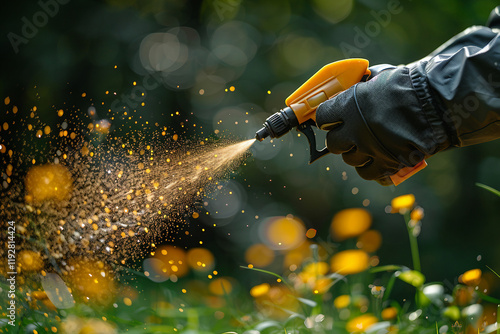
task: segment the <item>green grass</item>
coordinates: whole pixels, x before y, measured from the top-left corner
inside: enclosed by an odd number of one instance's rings
[[[357,272],[343,275],[342,271],[334,271],[328,265],[336,253],[327,251],[320,256],[318,251],[319,247],[330,250],[335,247],[324,247],[324,242],[311,244],[311,255],[296,268],[278,273],[264,269],[242,266],[235,274],[230,289],[221,283],[222,294],[209,286],[217,277],[208,278],[206,274],[193,274],[176,282],[153,283],[142,272],[122,267],[123,274],[113,303],[106,305],[96,305],[77,296],[77,303],[72,309],[50,311],[43,299],[37,300],[31,296],[32,291],[39,289],[38,273],[21,276],[25,281],[15,297],[18,302],[17,327],[9,326],[4,319],[0,319],[0,333],[50,333],[56,332],[79,333],[178,333],[195,334],[224,333],[228,334],[339,333],[348,333],[354,329],[368,333],[500,333],[495,322],[486,323],[482,320],[485,315],[492,315],[497,320],[500,316],[490,311],[500,307],[500,300],[481,289],[481,276],[472,281],[465,280],[453,286],[427,281],[421,270],[415,229],[421,222],[411,222],[410,209],[401,214],[403,222],[407,227],[413,269],[404,265],[373,265]],[[237,283],[236,278],[250,275],[256,289]],[[396,286],[411,292],[403,299],[392,295]],[[479,186],[499,196],[499,191],[479,183]],[[499,274],[489,266],[484,266],[499,279]],[[353,240],[345,240],[345,247],[353,247]],[[1,287],[5,292],[8,288],[3,280]],[[375,253],[371,252],[369,257],[374,260]]]

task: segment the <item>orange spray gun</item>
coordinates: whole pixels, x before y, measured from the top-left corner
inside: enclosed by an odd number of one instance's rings
[[[377,74],[377,66],[373,70],[368,69],[369,63],[366,59],[346,59],[326,65],[310,78],[291,95],[285,101],[287,107],[274,114],[267,118],[261,129],[256,132],[256,139],[261,141],[267,137],[278,138],[289,132],[292,128],[296,127],[298,131],[304,134],[309,141],[310,151],[310,164],[329,152],[326,147],[318,151],[316,148],[316,140],[312,125],[316,126],[316,108],[323,102],[333,97],[340,92],[345,90],[361,81],[365,81]],[[404,167],[390,177],[394,185],[398,185],[428,165],[424,160],[413,167]]]

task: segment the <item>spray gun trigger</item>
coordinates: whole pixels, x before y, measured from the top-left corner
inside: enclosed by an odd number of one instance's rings
[[[297,126],[297,130],[305,135],[308,140],[310,148],[310,159],[309,164],[311,164],[318,159],[327,154],[331,152],[325,147],[318,151],[316,148],[316,137],[311,125],[316,125],[314,121],[309,120]]]

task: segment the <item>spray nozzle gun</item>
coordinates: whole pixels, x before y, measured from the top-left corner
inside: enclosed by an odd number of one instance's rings
[[[365,81],[383,69],[375,67],[375,71],[368,69],[369,63],[366,59],[347,59],[326,65],[310,78],[291,95],[285,101],[286,107],[267,118],[261,129],[256,132],[256,140],[261,141],[267,137],[278,138],[289,132],[292,128],[296,127],[298,131],[304,134],[309,141],[310,151],[310,159],[309,164],[330,152],[325,147],[319,151],[316,147],[316,139],[312,126],[316,126],[316,108],[323,102],[333,97],[340,92],[345,90],[357,83],[361,81]],[[413,167],[404,167],[395,174],[390,177],[394,185],[399,184],[426,166],[425,160]]]

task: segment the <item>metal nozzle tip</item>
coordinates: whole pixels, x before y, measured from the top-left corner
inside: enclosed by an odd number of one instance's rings
[[[262,127],[261,129],[256,132],[256,134],[255,139],[259,141],[263,141],[264,139],[270,135],[266,127]]]

